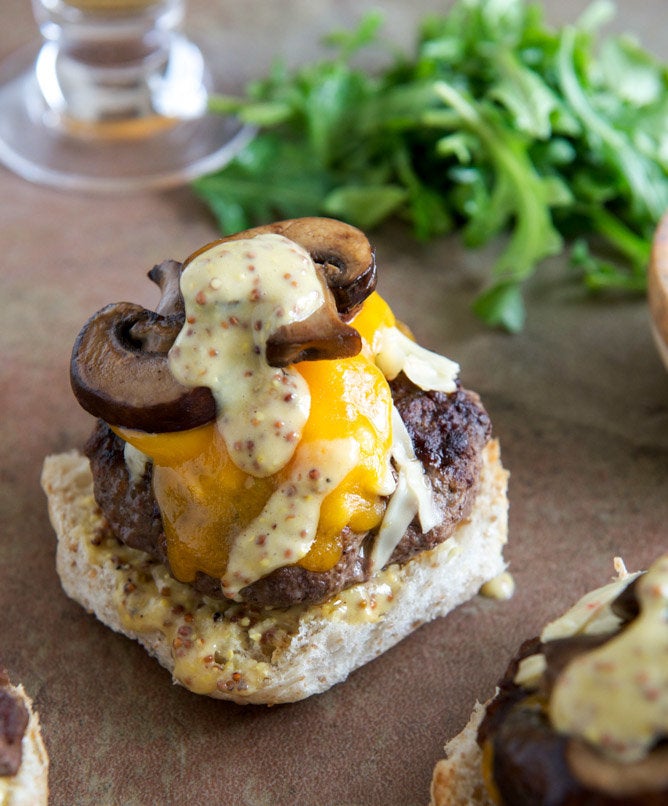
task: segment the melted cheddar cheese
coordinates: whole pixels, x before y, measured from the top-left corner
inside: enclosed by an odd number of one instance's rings
[[[154,492],[162,515],[167,541],[168,558],[174,575],[181,581],[193,581],[198,570],[220,579],[224,576],[232,542],[238,533],[258,517],[274,492],[291,478],[300,456],[298,452],[280,472],[268,477],[257,478],[239,469],[231,459],[223,438],[215,422],[199,428],[177,433],[153,434],[119,428],[114,429],[121,437],[152,460]],[[366,531],[380,524],[385,508],[384,498],[393,488],[389,465],[391,396],[387,383],[378,369],[365,357],[357,356],[343,361],[303,362],[296,367],[316,394],[312,395],[310,414],[303,431],[299,447],[318,441],[337,439],[342,434],[353,438],[357,448],[355,465],[336,488],[329,492],[322,500],[315,538],[309,550],[296,562],[311,570],[328,570],[339,560],[341,552],[341,533],[347,525],[355,531]]]

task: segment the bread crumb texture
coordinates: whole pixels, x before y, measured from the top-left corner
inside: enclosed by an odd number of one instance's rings
[[[478,727],[484,716],[486,705],[478,702],[474,708],[469,721],[462,731],[445,746],[445,757],[437,762],[434,769],[432,781],[430,806],[494,806],[493,801],[489,798],[481,777],[482,752],[476,740]]]
[[[48,777],[49,759],[42,737],[39,716],[21,684],[11,687],[14,694],[22,700],[28,709],[29,719],[22,741],[21,764],[15,776],[0,776],[0,806],[46,806],[48,802]]]

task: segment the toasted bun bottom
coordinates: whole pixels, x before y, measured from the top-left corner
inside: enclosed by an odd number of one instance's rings
[[[39,718],[37,712],[33,710],[33,706],[22,685],[8,687],[14,694],[23,701],[28,710],[29,716],[28,724],[22,740],[22,753],[21,764],[16,776],[0,776],[0,803],[4,806],[46,806],[48,799],[48,756],[42,739]]]
[[[105,533],[105,523],[94,502],[89,462],[76,452],[46,457],[41,481],[48,498],[50,518],[58,537],[57,568],[65,592],[108,626],[140,642],[172,674],[174,681],[197,693],[241,703],[274,704],[295,701],[323,691],[346,678],[351,672],[387,650],[422,624],[447,613],[476,594],[482,585],[505,570],[502,550],[507,538],[507,473],[501,465],[498,442],[492,440],[485,449],[480,489],[471,515],[446,542],[400,566],[392,566],[321,605],[296,606],[283,610],[260,610],[244,605],[220,602],[202,596],[170,577],[165,568],[143,553],[127,548]]]
[[[462,731],[448,742],[445,747],[445,757],[436,763],[432,776],[430,806],[494,806],[494,802],[490,799],[482,777],[482,751],[477,742],[477,731],[486,711],[486,705],[477,702],[468,722]]]

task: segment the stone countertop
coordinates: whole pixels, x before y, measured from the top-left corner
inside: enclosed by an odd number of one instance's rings
[[[518,589],[513,599],[503,604],[476,598],[445,619],[431,623],[327,693],[296,704],[269,709],[205,700],[171,684],[169,676],[138,645],[108,630],[63,595],[54,568],[55,542],[38,479],[44,455],[81,446],[93,424],[71,396],[67,371],[71,345],[86,316],[109,302],[125,299],[150,305],[156,301],[144,270],[166,257],[182,258],[218,234],[211,216],[187,188],[164,192],[93,196],[36,187],[0,168],[0,300],[1,411],[0,422],[0,660],[35,699],[51,759],[51,804],[231,803],[241,805],[363,806],[427,804],[432,767],[447,740],[463,726],[475,700],[487,698],[518,644],[590,588],[609,580],[617,554],[635,571],[668,547],[668,377],[654,348],[644,299],[604,301],[588,298],[568,281],[565,258],[548,261],[527,291],[528,320],[524,332],[513,337],[486,329],[470,314],[470,303],[494,251],[466,252],[454,237],[418,246],[408,232],[393,225],[374,234],[382,293],[424,344],[459,361],[464,384],[479,392],[490,414],[510,473],[510,541],[506,554]],[[236,5],[192,0],[189,25],[209,35],[219,26],[234,83],[260,74],[281,49],[295,62],[317,55],[319,35],[356,17],[357,9],[374,3],[294,0],[274,5],[251,0]],[[666,33],[664,0],[637,0],[622,4],[615,25],[638,33],[645,44],[658,50]],[[0,56],[5,56],[35,36],[28,0],[4,0]],[[439,2],[387,0],[389,29],[399,42],[409,43],[417,18],[443,6]],[[547,0],[548,15],[557,23],[571,18],[586,5],[578,0]],[[283,19],[298,20],[282,38],[274,36]],[[405,276],[411,276],[411,295],[405,293]]]

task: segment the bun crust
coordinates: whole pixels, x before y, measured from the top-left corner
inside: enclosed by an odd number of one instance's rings
[[[477,730],[484,716],[487,704],[477,702],[467,724],[462,731],[445,745],[445,757],[436,763],[432,776],[430,806],[495,806],[489,797],[481,777],[482,752],[477,742]]]
[[[21,764],[15,776],[0,776],[0,802],[5,806],[46,806],[48,799],[48,756],[43,742],[38,714],[33,708],[32,701],[27,695],[22,685],[15,686],[9,685],[8,690],[25,703],[29,716],[29,721],[22,740],[22,751]]]
[[[400,566],[389,566],[368,582],[346,590],[329,602],[260,613],[236,604],[221,614],[221,604],[168,577],[166,570],[142,552],[125,548],[105,533],[105,523],[95,504],[88,460],[76,451],[45,458],[41,483],[48,497],[50,518],[58,537],[57,568],[65,593],[112,629],[138,641],[172,674],[174,682],[201,694],[242,703],[275,704],[300,700],[345,680],[349,673],[386,651],[424,623],[444,615],[474,596],[482,585],[505,570],[502,550],[507,538],[507,471],[502,467],[498,442],[492,439],[484,450],[479,492],[472,513],[446,542]],[[143,619],[144,607],[149,606],[152,617]],[[192,617],[185,623],[179,620],[184,612]],[[216,644],[216,653],[206,649]]]

